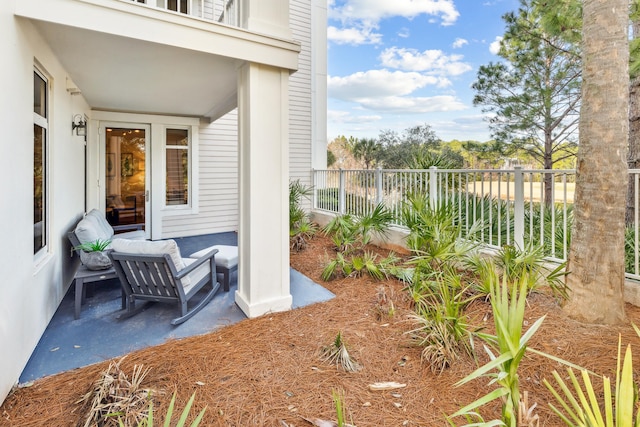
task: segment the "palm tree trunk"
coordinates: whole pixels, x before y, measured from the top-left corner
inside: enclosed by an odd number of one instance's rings
[[[640,76],[636,76],[631,79],[629,87],[629,138],[628,169],[636,169],[640,167],[640,103],[638,99],[640,95]],[[635,184],[633,180],[629,180],[626,201],[625,223],[629,225],[634,223],[635,215]],[[634,39],[640,37],[640,21],[636,19],[632,23],[632,35]]]
[[[571,291],[571,298],[564,308],[571,317],[591,323],[615,324],[625,320],[624,303],[624,256],[625,198],[628,180],[626,163],[628,132],[629,91],[628,62],[629,55],[627,34],[628,16],[628,0],[583,0],[583,78],[582,101],[574,215],[574,225],[567,268],[569,272],[567,283]]]

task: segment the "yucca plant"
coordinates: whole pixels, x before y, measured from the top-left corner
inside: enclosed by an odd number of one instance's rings
[[[323,361],[336,364],[336,366],[340,367],[347,372],[354,372],[360,370],[361,366],[350,356],[345,342],[342,337],[342,333],[339,331],[332,344],[329,345],[322,348],[320,356]]]
[[[582,384],[572,368],[568,368],[567,372],[570,379],[570,385],[565,382],[556,370],[552,373],[557,385],[553,385],[545,379],[544,384],[551,391],[561,408],[550,405],[552,409],[562,420],[567,426],[574,427],[635,427],[640,426],[640,411],[636,409],[638,400],[637,387],[633,380],[633,365],[631,348],[628,344],[623,360],[621,357],[622,342],[619,337],[615,385],[612,395],[611,382],[607,376],[603,377],[603,401],[598,400],[598,395],[591,381],[589,372],[583,369],[580,373]],[[633,324],[636,333],[640,335],[638,328]]]
[[[491,283],[491,302],[496,332],[495,336],[484,334],[480,335],[487,341],[497,347],[497,355],[485,345],[485,349],[491,360],[455,384],[459,386],[480,377],[491,377],[491,383],[496,383],[499,387],[456,412],[450,417],[463,416],[477,416],[476,409],[496,399],[501,399],[503,403],[501,420],[496,420],[485,423],[472,424],[485,426],[494,425],[505,425],[509,427],[516,427],[520,402],[520,396],[518,368],[527,348],[528,342],[542,324],[544,316],[538,320],[522,335],[522,331],[525,309],[527,290],[531,285],[531,277],[525,274],[510,284],[505,276],[498,282]]]
[[[344,404],[344,394],[336,391],[332,389],[332,397],[334,404],[334,406],[336,413],[337,427],[356,427],[352,424],[346,423],[345,411]],[[327,425],[330,425],[328,422]]]
[[[195,398],[195,392],[190,398],[181,415],[174,427],[185,427],[187,424],[187,419]],[[170,402],[169,407],[165,416],[165,420],[162,427],[172,427],[171,423],[173,416],[174,406],[175,408],[176,393],[174,393]],[[154,423],[153,412],[153,402],[150,400],[149,407],[149,415],[147,419],[140,421],[137,425],[137,427],[153,427]],[[189,426],[191,427],[195,427],[199,426],[204,416],[206,410],[206,406]],[[127,426],[119,419],[119,426],[123,427]]]

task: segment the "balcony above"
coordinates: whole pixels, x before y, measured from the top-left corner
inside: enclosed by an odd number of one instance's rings
[[[21,0],[15,4],[15,15],[35,26],[68,73],[75,92],[80,91],[93,109],[199,117],[213,120],[236,107],[238,67],[245,61],[295,71],[298,66],[299,43],[293,40],[248,30],[224,22],[237,22],[238,10],[237,0],[142,0],[152,4],[146,4],[136,0]],[[261,0],[279,3],[283,0]],[[192,14],[183,13],[183,6]],[[253,0],[239,0],[248,4]]]

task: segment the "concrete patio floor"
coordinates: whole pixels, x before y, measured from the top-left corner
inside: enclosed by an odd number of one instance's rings
[[[149,305],[143,312],[127,319],[120,320],[116,318],[121,308],[121,297],[119,281],[115,279],[87,285],[87,297],[78,320],[74,320],[74,285],[70,288],[44,333],[20,377],[19,383],[23,384],[36,379],[121,356],[133,351],[163,343],[169,340],[204,334],[245,319],[245,315],[236,305],[234,300],[237,287],[237,273],[232,273],[229,292],[223,292],[222,286],[212,301],[191,319],[178,326],[171,326],[170,321],[179,314],[177,306],[157,303]],[[293,309],[314,303],[329,300],[334,296],[331,292],[292,269],[290,276],[290,289],[293,299]],[[237,234],[232,232],[175,239],[184,256],[213,245],[237,245]]]

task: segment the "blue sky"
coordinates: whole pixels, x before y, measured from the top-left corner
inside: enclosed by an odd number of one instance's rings
[[[382,130],[391,129],[399,132],[416,125],[429,124],[440,138],[447,141],[452,139],[485,141],[490,139],[489,129],[480,108],[472,106],[474,92],[471,88],[480,66],[500,59],[495,54],[497,42],[504,32],[503,14],[509,11],[517,11],[519,0],[329,0],[328,57],[328,139],[332,140],[339,135],[376,138]]]

